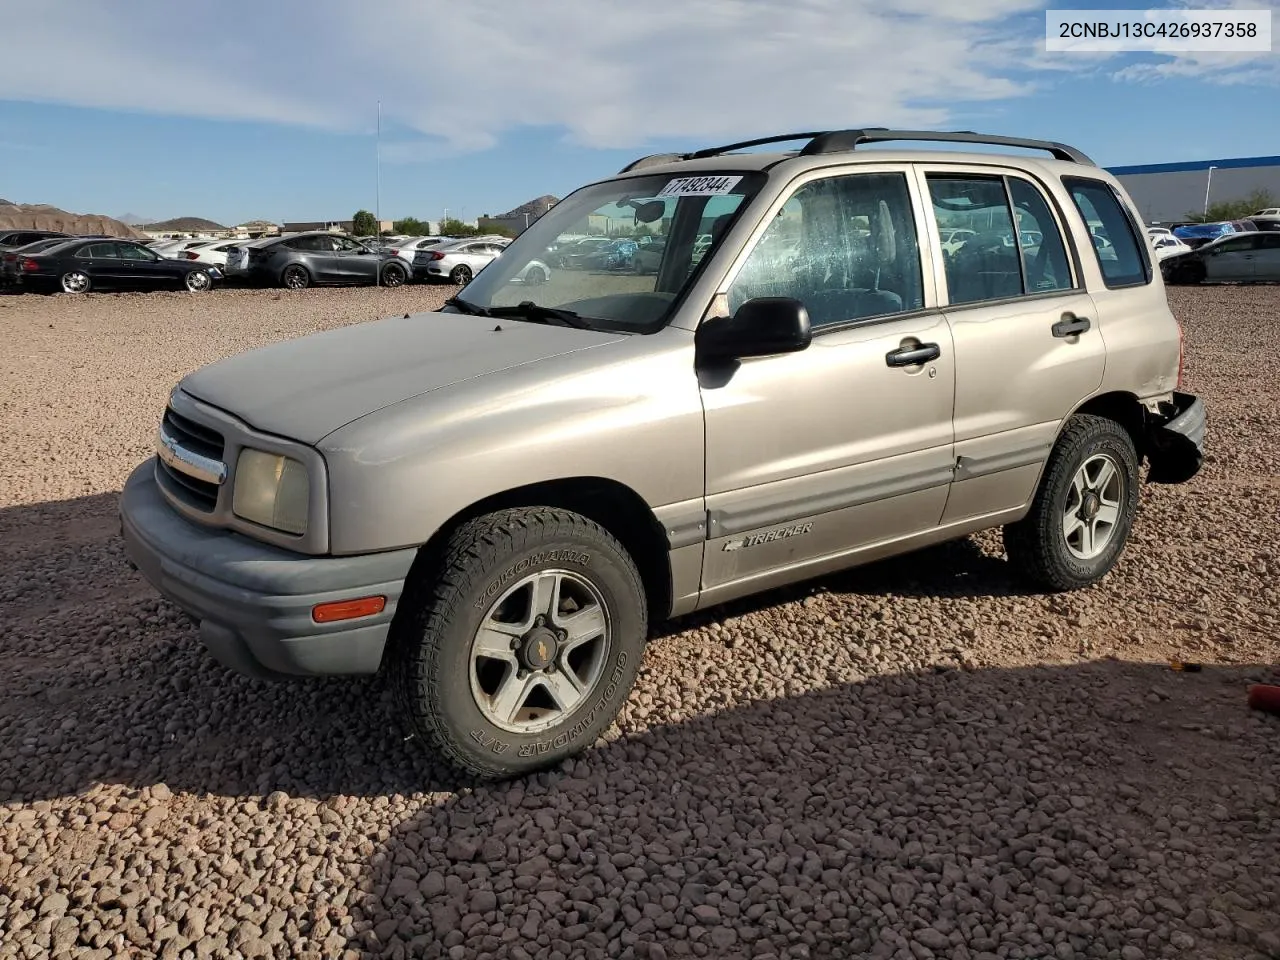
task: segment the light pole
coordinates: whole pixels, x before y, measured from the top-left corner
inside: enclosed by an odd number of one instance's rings
[[[377,102],[376,151],[376,183],[375,206],[375,238],[380,238],[381,234],[380,203],[381,184],[380,173],[380,142],[382,110],[380,98]],[[380,264],[375,272],[375,284],[380,287],[381,279]]]
[[[1208,220],[1208,213],[1210,192],[1212,180],[1212,173],[1218,167],[1211,165],[1208,167],[1208,171],[1204,202],[1203,218],[1206,223]]]

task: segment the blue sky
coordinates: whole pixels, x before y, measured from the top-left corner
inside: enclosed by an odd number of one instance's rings
[[[593,0],[468,0],[380,0],[375,4],[314,0],[222,0],[215,4],[42,0],[3,20],[0,56],[0,197],[88,213],[207,217],[218,221],[342,219],[377,203],[376,104],[382,100],[381,212],[384,217],[498,214],[545,192],[561,196],[587,180],[609,175],[637,155],[789,131],[870,125],[967,129],[1072,142],[1105,166],[1272,154],[1280,54],[1049,54],[1044,51],[1044,9],[1180,6],[1184,4],[1040,3],[1027,0],[661,0],[624,4]],[[1275,10],[1280,0],[1234,0],[1193,5]]]

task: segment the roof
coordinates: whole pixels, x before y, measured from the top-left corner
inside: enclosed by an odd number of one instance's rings
[[[1207,171],[1211,166],[1220,169],[1235,169],[1280,166],[1280,156],[1249,157],[1143,165],[1118,166],[1105,168],[1114,176],[1125,176],[1151,174]]]

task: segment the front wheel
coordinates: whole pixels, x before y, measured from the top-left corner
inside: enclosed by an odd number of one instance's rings
[[[392,642],[390,669],[400,704],[411,731],[452,766],[468,775],[490,780],[517,776],[552,765],[591,746],[615,719],[634,683],[647,634],[646,602],[638,571],[623,547],[603,528],[578,514],[551,508],[503,510],[465,523],[449,538],[435,567],[411,575]]]
[[[1072,416],[1050,455],[1030,512],[1024,519],[1004,527],[1003,535],[1008,558],[1021,575],[1037,586],[1058,592],[1082,588],[1100,581],[1116,565],[1130,532],[1138,504],[1139,459],[1129,433],[1116,421],[1092,415]]]
[[[472,281],[473,275],[471,268],[464,264],[460,264],[453,269],[449,275],[451,281],[457,285],[464,286]]]

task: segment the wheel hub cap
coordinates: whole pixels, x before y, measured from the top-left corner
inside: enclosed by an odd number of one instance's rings
[[[554,631],[541,626],[533,629],[522,639],[519,651],[519,658],[526,669],[536,671],[544,670],[554,663],[558,653],[559,639]]]
[[[1097,515],[1101,506],[1101,500],[1096,492],[1090,490],[1085,493],[1082,503],[1080,513],[1081,518],[1087,521],[1093,520]]]

